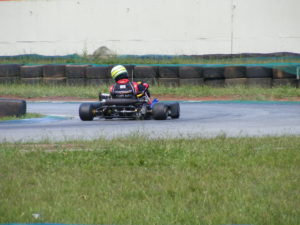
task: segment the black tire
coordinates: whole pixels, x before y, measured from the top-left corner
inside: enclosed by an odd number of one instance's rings
[[[5,116],[21,116],[26,114],[26,101],[22,100],[6,99],[0,99],[0,117]]]
[[[66,78],[62,77],[58,78],[43,78],[43,83],[47,85],[53,86],[60,85],[65,85],[66,83]]]
[[[66,85],[71,86],[85,86],[86,84],[86,79],[84,78],[67,78],[66,81]]]
[[[89,79],[111,79],[110,72],[112,68],[111,66],[94,66],[92,67],[87,67],[86,70],[86,77]]]
[[[156,103],[153,107],[152,111],[152,115],[155,120],[166,120],[168,115],[168,107],[165,105],[161,103]]]
[[[86,70],[88,66],[89,68],[89,65],[67,65],[65,68],[65,73],[67,78],[76,79],[82,78],[83,80],[86,76]]]
[[[204,67],[203,70],[203,75],[204,79],[224,79],[224,67]]]
[[[224,73],[224,77],[227,79],[238,78],[245,78],[246,76],[246,67],[242,66],[228,66],[230,67],[225,67]]]
[[[170,115],[172,119],[178,119],[180,116],[180,106],[178,102],[171,104],[170,107],[171,115]]]
[[[93,104],[89,103],[82,103],[79,108],[79,116],[82,121],[92,121],[94,117],[94,113],[93,112],[94,108]]]
[[[202,68],[201,67],[191,66],[182,66],[180,67],[179,68],[179,77],[185,79],[198,78],[202,78],[203,76],[202,72]]]
[[[247,82],[246,83],[247,87],[256,87],[267,88],[271,88],[272,86],[272,78],[247,78]]]
[[[160,86],[171,87],[178,87],[179,85],[179,78],[160,78],[159,77],[158,82]]]
[[[61,77],[65,77],[65,65],[44,65],[43,68],[43,77],[52,78]]]
[[[202,78],[189,78],[187,79],[179,79],[179,86],[199,86],[204,85],[204,79]]]
[[[295,79],[296,77],[296,75],[291,73],[288,72],[290,72],[288,67],[278,67],[273,69],[273,79]]]
[[[143,78],[157,78],[158,76],[158,67],[154,66],[136,66],[134,69],[134,76],[133,74],[134,79],[138,78],[140,81]]]
[[[272,76],[272,69],[270,68],[258,66],[254,66],[256,67],[247,67],[246,76],[248,78],[271,78]]]
[[[179,76],[179,67],[177,66],[160,66],[159,69],[159,77],[162,78],[178,78]]]
[[[299,86],[297,85],[298,83],[297,79],[292,79],[289,78],[285,79],[273,79],[272,82],[272,86],[275,87],[280,87],[287,86],[291,87],[295,87]]]
[[[42,77],[43,73],[43,66],[21,66],[20,74],[21,78],[38,78]]]
[[[20,77],[20,66],[22,65],[18,64],[1,64],[0,67],[0,77]]]

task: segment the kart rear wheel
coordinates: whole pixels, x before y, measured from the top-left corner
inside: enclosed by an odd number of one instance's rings
[[[178,102],[171,104],[170,107],[171,114],[170,115],[172,119],[178,119],[180,116],[180,106]]]
[[[166,120],[168,115],[168,107],[165,105],[161,103],[156,103],[153,107],[152,112],[153,118],[156,120]]]
[[[94,117],[94,113],[93,110],[95,109],[93,105],[93,104],[88,103],[84,103],[80,105],[79,110],[79,116],[82,121],[92,121]]]

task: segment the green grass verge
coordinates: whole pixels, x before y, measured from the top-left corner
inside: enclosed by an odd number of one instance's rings
[[[43,115],[36,113],[27,113],[24,115],[16,117],[18,116],[10,116],[0,117],[0,123],[1,121],[16,120],[26,119],[35,118],[39,118],[43,117]]]
[[[218,97],[227,96],[237,100],[271,100],[281,98],[291,98],[300,97],[300,88],[287,87],[269,88],[271,89],[261,88],[234,87],[220,88],[215,88],[204,86],[185,86],[173,88],[157,86],[150,87],[152,94],[159,95],[170,95],[180,97]],[[51,97],[69,97],[92,98],[97,99],[99,91],[108,93],[109,87],[107,86],[96,87],[91,86],[87,87],[79,86],[59,86],[37,85],[14,84],[8,85],[0,84],[0,96],[8,95],[26,98]]]
[[[23,56],[25,57],[7,58],[1,58],[0,61],[1,64],[15,63],[22,64],[96,64],[103,65],[107,64],[111,65],[118,64],[251,64],[274,63],[300,63],[300,58],[291,56],[283,57],[237,57],[231,58],[207,57],[170,57],[172,58],[164,57],[152,57],[148,58],[142,57],[117,57],[99,58],[83,56],[73,57],[57,57],[49,58],[33,57]]]
[[[151,140],[142,138],[130,137],[121,139],[54,143],[48,142],[40,143],[14,144],[4,143],[0,144],[0,223],[40,223],[95,224],[270,224],[277,225],[300,224],[300,141],[299,137],[232,138],[220,137],[212,139],[199,139]],[[34,212],[42,215],[37,219],[33,219]]]

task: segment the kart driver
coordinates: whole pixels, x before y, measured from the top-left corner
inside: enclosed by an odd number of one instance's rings
[[[117,65],[112,68],[111,73],[112,78],[114,79],[116,83],[110,87],[110,93],[113,98],[140,98],[146,95],[147,96],[149,97],[149,102],[150,100],[150,93],[148,89],[149,88],[149,84],[140,82],[131,82],[129,79],[128,73],[125,67],[121,65]]]

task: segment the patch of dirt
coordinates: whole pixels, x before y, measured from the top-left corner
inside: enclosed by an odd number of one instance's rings
[[[174,101],[178,100],[185,101],[219,101],[240,100],[239,96],[219,96],[217,97],[213,96],[199,97],[186,97],[170,95],[153,95],[152,98],[157,98],[162,101]],[[6,95],[2,95],[0,98],[11,99],[20,99],[30,101],[96,101],[99,99],[95,98],[87,98],[73,97],[69,97],[53,96],[47,97],[27,98],[23,98],[19,96]],[[271,101],[300,101],[300,97],[293,97],[289,98],[271,98],[267,100]],[[254,98],[251,100],[255,100]]]

